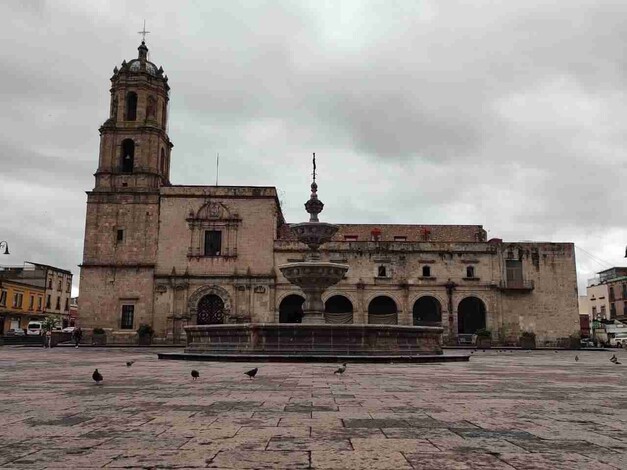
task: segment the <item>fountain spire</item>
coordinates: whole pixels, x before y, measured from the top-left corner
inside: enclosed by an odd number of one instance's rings
[[[310,198],[305,204],[306,211],[310,214],[310,218],[309,222],[319,222],[318,215],[324,208],[324,204],[319,200],[317,195],[316,170],[315,151],[313,154],[313,181],[311,184],[311,193]]]

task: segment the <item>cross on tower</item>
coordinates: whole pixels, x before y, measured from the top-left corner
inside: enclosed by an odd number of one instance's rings
[[[314,183],[316,179],[316,168],[315,153],[313,153],[313,179]]]
[[[150,31],[146,31],[146,22],[144,19],[143,30],[137,33],[142,35],[142,42],[146,42],[145,41],[146,34],[150,33]]]

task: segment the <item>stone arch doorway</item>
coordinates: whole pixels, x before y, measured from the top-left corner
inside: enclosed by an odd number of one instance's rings
[[[416,300],[413,307],[413,324],[416,326],[433,326],[440,325],[442,320],[441,313],[441,305],[438,299],[431,296],[423,296]]]
[[[476,331],[480,329],[486,328],[486,308],[484,303],[481,299],[474,297],[466,297],[458,304],[458,334],[475,334]]]
[[[302,296],[296,294],[292,294],[285,297],[281,302],[279,306],[279,323],[302,323],[303,309],[302,307],[305,300]]]
[[[368,324],[383,324],[394,325],[398,324],[398,310],[395,302],[392,298],[385,296],[378,296],[371,300],[368,306]]]
[[[212,294],[203,296],[199,301],[197,308],[197,325],[204,325],[223,324],[225,321],[225,305],[222,299],[218,295]]]
[[[353,324],[353,305],[349,299],[342,295],[332,295],[325,303],[325,322],[331,324]]]

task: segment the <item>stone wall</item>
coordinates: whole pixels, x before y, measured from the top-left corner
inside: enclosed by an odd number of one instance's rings
[[[552,343],[555,339],[567,337],[579,331],[578,298],[574,245],[570,243],[508,243],[501,246],[501,253],[503,260],[510,258],[522,260],[525,279],[533,283],[532,291],[502,290],[500,295],[501,309],[503,313],[503,324],[499,333],[502,341],[515,341],[523,330],[536,332],[538,345],[547,342]]]
[[[116,267],[101,267],[93,266],[81,268],[80,326],[87,328],[109,328],[115,331],[120,331],[122,305],[134,305],[134,322],[133,329],[128,331],[135,332],[141,323],[152,325],[158,323],[154,316],[153,300],[154,272],[152,268],[134,267],[130,268]]]

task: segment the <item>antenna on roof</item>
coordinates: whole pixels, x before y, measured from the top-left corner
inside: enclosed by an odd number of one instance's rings
[[[216,184],[214,185],[218,186],[219,168],[219,153],[217,153],[216,162]]]

